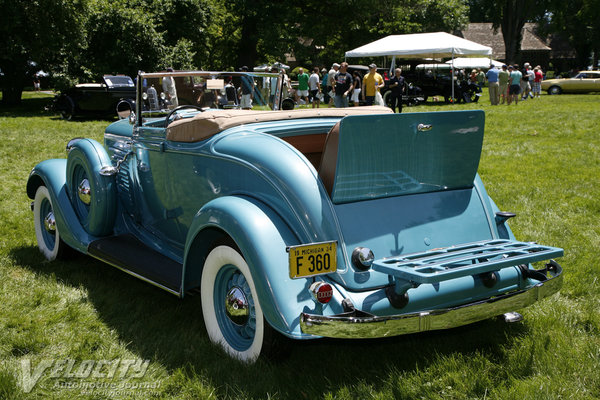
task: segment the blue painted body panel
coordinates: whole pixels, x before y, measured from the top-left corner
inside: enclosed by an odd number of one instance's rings
[[[529,285],[514,266],[498,271],[498,282],[492,290],[484,286],[478,277],[468,276],[410,289],[410,303],[401,311],[391,306],[383,288],[394,284],[392,276],[377,271],[360,272],[351,265],[350,256],[356,246],[372,248],[376,259],[482,240],[514,237],[506,224],[497,225],[493,217],[498,208],[488,196],[476,171],[480,155],[472,155],[466,172],[461,170],[451,158],[439,161],[436,170],[426,171],[404,159],[401,164],[415,167],[410,175],[436,177],[438,187],[449,175],[453,185],[443,190],[385,191],[360,177],[349,192],[332,201],[314,167],[302,153],[279,137],[327,133],[340,118],[315,118],[250,124],[228,129],[200,142],[188,143],[167,141],[161,120],[149,120],[144,126],[133,128],[125,119],[107,127],[104,145],[107,159],[121,166],[115,180],[118,202],[114,234],[132,234],[150,248],[181,264],[183,280],[178,294],[198,286],[203,259],[220,234],[226,234],[237,244],[251,269],[265,317],[273,327],[287,336],[300,339],[313,338],[300,332],[299,317],[301,312],[331,315],[343,312],[341,301],[348,297],[357,308],[378,315],[387,315],[446,307],[492,296]],[[358,133],[383,117],[389,140],[389,127],[395,124],[408,127],[406,132],[414,135],[414,122],[427,119],[444,130],[456,130],[471,121],[465,132],[455,132],[445,136],[437,155],[451,155],[453,134],[463,146],[469,134],[477,135],[471,151],[480,151],[483,126],[483,112],[422,114],[418,118],[413,115],[368,116],[346,117],[343,122],[352,132],[340,149],[345,154],[340,173],[357,174],[347,157],[357,148]],[[314,278],[290,280],[286,246],[337,240],[338,246],[338,273],[317,277],[334,286],[334,298],[327,306],[315,303],[307,290]],[[85,253],[89,243],[99,238],[87,234],[78,221],[66,192],[66,160],[47,160],[34,167],[28,186],[39,184],[39,177],[49,189],[56,209],[58,230],[67,244]],[[377,174],[393,169],[394,152],[375,135],[370,142],[368,169]],[[386,160],[376,160],[378,144]],[[405,158],[414,150],[403,149]],[[367,196],[359,190],[367,185]],[[436,143],[431,136],[425,143]],[[452,166],[454,173],[444,175]]]
[[[66,171],[67,159],[50,159],[42,162],[35,166],[30,175],[30,180],[34,177],[39,177],[43,180],[43,184],[47,187],[53,204],[57,227],[63,241],[71,247],[77,250],[85,253],[89,243],[97,238],[87,233],[79,221],[73,207],[67,192],[66,179]],[[28,190],[31,198],[31,193],[35,194],[35,189],[31,188],[31,192],[28,182]]]

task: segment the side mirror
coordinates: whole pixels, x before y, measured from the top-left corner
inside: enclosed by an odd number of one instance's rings
[[[123,119],[127,118],[131,116],[133,112],[131,103],[127,101],[120,101],[117,105],[116,110],[119,117],[119,119]]]

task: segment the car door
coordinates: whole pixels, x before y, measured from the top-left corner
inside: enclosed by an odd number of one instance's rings
[[[133,140],[133,149],[139,182],[139,197],[142,201],[141,223],[144,228],[166,243],[176,248],[183,248],[185,237],[184,231],[178,222],[179,210],[176,206],[177,200],[171,187],[172,183],[169,159],[170,155],[165,150],[165,137],[164,118],[159,118],[144,123],[139,129]]]
[[[573,93],[579,93],[586,92],[590,90],[590,81],[588,78],[586,73],[580,73],[573,78],[566,80],[563,84],[563,91]]]
[[[581,91],[583,92],[587,92],[600,91],[600,75],[592,72],[585,72],[580,75],[584,75],[581,84],[582,84]]]

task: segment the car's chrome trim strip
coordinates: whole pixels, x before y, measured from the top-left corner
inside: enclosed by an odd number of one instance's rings
[[[419,312],[389,316],[375,316],[358,310],[343,314],[328,316],[300,313],[300,324],[303,333],[319,336],[339,338],[374,338],[392,336],[458,327],[504,314],[525,307],[553,294],[560,290],[563,280],[561,266],[551,259],[546,270],[548,279],[525,289],[455,307],[437,310],[426,310]]]

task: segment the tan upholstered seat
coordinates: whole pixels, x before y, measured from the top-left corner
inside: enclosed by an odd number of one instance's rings
[[[208,139],[217,133],[229,128],[246,124],[274,121],[311,118],[344,117],[350,115],[381,114],[393,112],[389,108],[378,106],[368,107],[336,108],[302,109],[283,111],[228,110],[213,110],[199,113],[192,118],[186,118],[175,121],[167,127],[166,140],[178,142],[196,142]]]

